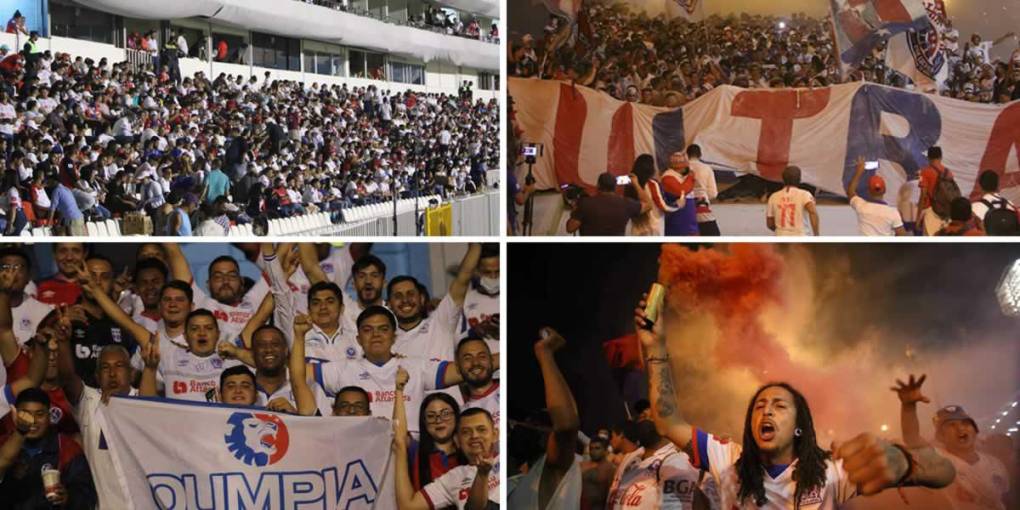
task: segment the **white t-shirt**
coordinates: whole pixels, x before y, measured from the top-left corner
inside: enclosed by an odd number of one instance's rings
[[[422,492],[428,501],[430,508],[436,509],[453,506],[460,510],[464,509],[477,472],[477,467],[469,465],[461,465],[452,469],[422,488]],[[499,460],[497,457],[488,477],[488,487],[489,501],[498,505],[499,501]]]
[[[341,360],[355,360],[363,357],[363,351],[357,340],[355,333],[351,328],[341,324],[339,328],[331,335],[326,334],[322,329],[313,324],[311,329],[305,334],[305,353],[306,361],[325,363]]]
[[[952,483],[944,491],[952,502],[954,510],[1006,510],[1001,497],[1009,491],[1009,475],[1004,465],[997,459],[989,455],[978,453],[979,460],[973,464],[938,448],[938,453],[951,461],[956,471],[956,476]]]
[[[766,214],[768,218],[775,218],[775,235],[780,236],[805,236],[804,216],[803,212],[806,205],[814,202],[814,198],[808,191],[794,187],[784,187],[783,189],[771,195],[768,201]]]
[[[715,479],[718,486],[722,508],[752,510],[793,510],[794,506],[793,498],[796,490],[796,484],[792,477],[796,461],[775,478],[767,474],[763,478],[763,484],[766,492],[767,504],[759,508],[750,498],[741,505],[738,500],[739,480],[736,468],[736,463],[742,450],[741,445],[727,441],[722,441],[696,428],[694,457],[691,463],[695,468],[707,469]],[[811,491],[801,497],[800,510],[836,510],[838,506],[856,495],[856,487],[842,467],[842,461],[826,460],[826,482],[823,488]]]
[[[697,221],[700,223],[715,221],[714,215],[710,209],[710,202],[717,196],[718,191],[713,169],[708,165],[698,160],[690,160],[689,166],[695,177],[695,185],[692,192],[696,204],[698,208]]]
[[[544,467],[546,456],[542,455],[538,461],[524,475],[512,477],[508,480],[508,501],[510,509],[538,509],[539,499],[539,488]],[[546,510],[579,510],[582,490],[582,471],[580,466],[583,459],[580,455],[575,455],[573,463],[559,483],[547,505]]]
[[[493,418],[495,426],[498,429],[500,425],[500,385],[499,380],[494,380],[494,386],[487,391],[484,395],[477,397],[467,396],[462,407],[462,410],[473,408],[480,408],[489,412]]]
[[[218,388],[220,374],[224,369],[239,365],[240,361],[223,359],[217,353],[204,357],[200,357],[184,349],[174,348],[168,353],[162,352],[158,371],[163,381],[167,398],[203,402],[207,401],[206,392]]]
[[[23,302],[19,306],[11,308],[13,323],[13,332],[17,340],[19,346],[22,346],[35,335],[38,325],[55,307],[52,305],[40,302],[25,292]]]
[[[459,324],[462,310],[448,293],[432,313],[411,330],[406,331],[398,327],[393,351],[409,357],[416,357],[434,360],[453,360],[457,340]]]
[[[245,293],[241,301],[237,306],[233,306],[221,303],[210,296],[193,281],[192,286],[194,297],[195,309],[204,308],[212,312],[218,321],[221,338],[233,339],[239,337],[245,326],[258,309],[266,295],[270,293],[270,285],[262,276],[249,291]]]
[[[607,509],[613,510],[632,509],[650,510],[659,509],[689,510],[693,508],[694,495],[698,485],[699,471],[691,466],[687,455],[679,451],[671,442],[657,449],[648,459],[643,459],[644,448],[639,448],[625,457],[616,470],[607,501]]]
[[[97,508],[101,510],[115,510],[129,507],[127,499],[117,478],[113,460],[104,437],[101,442],[102,424],[98,414],[101,404],[101,394],[98,389],[83,385],[82,395],[78,403],[73,405],[74,418],[80,429],[83,448],[91,471],[98,497],[99,504]],[[137,391],[132,389],[130,395],[136,395]]]
[[[436,390],[443,387],[443,379],[448,361],[433,361],[415,357],[398,358],[394,357],[382,366],[378,366],[364,358],[353,360],[344,359],[328,363],[314,365],[314,379],[332,397],[342,388],[348,386],[357,386],[363,389],[370,395],[372,416],[392,418],[395,389],[395,378],[398,366],[402,366],[409,374],[409,379],[404,389],[405,408],[409,432],[418,433],[418,427],[420,406],[426,391]]]
[[[868,201],[857,195],[850,199],[850,205],[858,215],[858,225],[860,234],[864,236],[895,236],[895,229],[903,227],[903,222],[898,210],[885,204]]]

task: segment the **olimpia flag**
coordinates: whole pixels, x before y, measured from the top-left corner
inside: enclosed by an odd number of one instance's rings
[[[837,49],[843,74],[858,66],[881,42],[886,41],[898,34],[910,31],[921,31],[931,26],[928,14],[921,0],[829,0]]]
[[[947,28],[946,22],[947,18],[946,8],[943,0],[924,0],[923,4],[931,24],[923,30],[912,30],[896,36],[889,41],[886,62],[888,67],[901,73],[910,78],[921,92],[936,92],[942,89],[949,73],[948,56],[940,36]]]
[[[396,506],[392,480],[388,479],[392,431],[390,421],[383,418],[309,417],[286,415],[255,408],[143,398],[115,397],[100,412],[105,440],[113,457],[117,477],[129,501],[139,509],[157,508],[182,510],[259,508],[264,509],[390,509]]]
[[[621,0],[617,3],[627,5],[631,11],[642,12],[651,17],[665,16],[667,19],[682,18],[690,20],[699,20],[703,18],[703,8],[702,4],[704,0]]]

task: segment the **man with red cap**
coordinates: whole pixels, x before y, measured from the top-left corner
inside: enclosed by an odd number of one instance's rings
[[[896,208],[888,205],[884,200],[886,185],[884,179],[876,173],[869,177],[867,187],[868,199],[859,196],[857,191],[865,166],[863,157],[858,157],[855,172],[846,189],[851,206],[857,214],[860,234],[864,236],[903,236],[907,235],[900,213]]]

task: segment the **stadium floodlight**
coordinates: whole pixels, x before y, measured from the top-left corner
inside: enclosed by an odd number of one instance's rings
[[[1003,312],[1007,315],[1015,317],[1020,316],[1020,258],[1005,270],[1003,275],[996,290],[996,294]]]

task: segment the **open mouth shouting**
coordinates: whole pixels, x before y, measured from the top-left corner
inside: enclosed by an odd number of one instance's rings
[[[763,442],[769,442],[775,439],[777,431],[775,423],[768,419],[764,419],[759,425],[758,434],[759,439]]]

